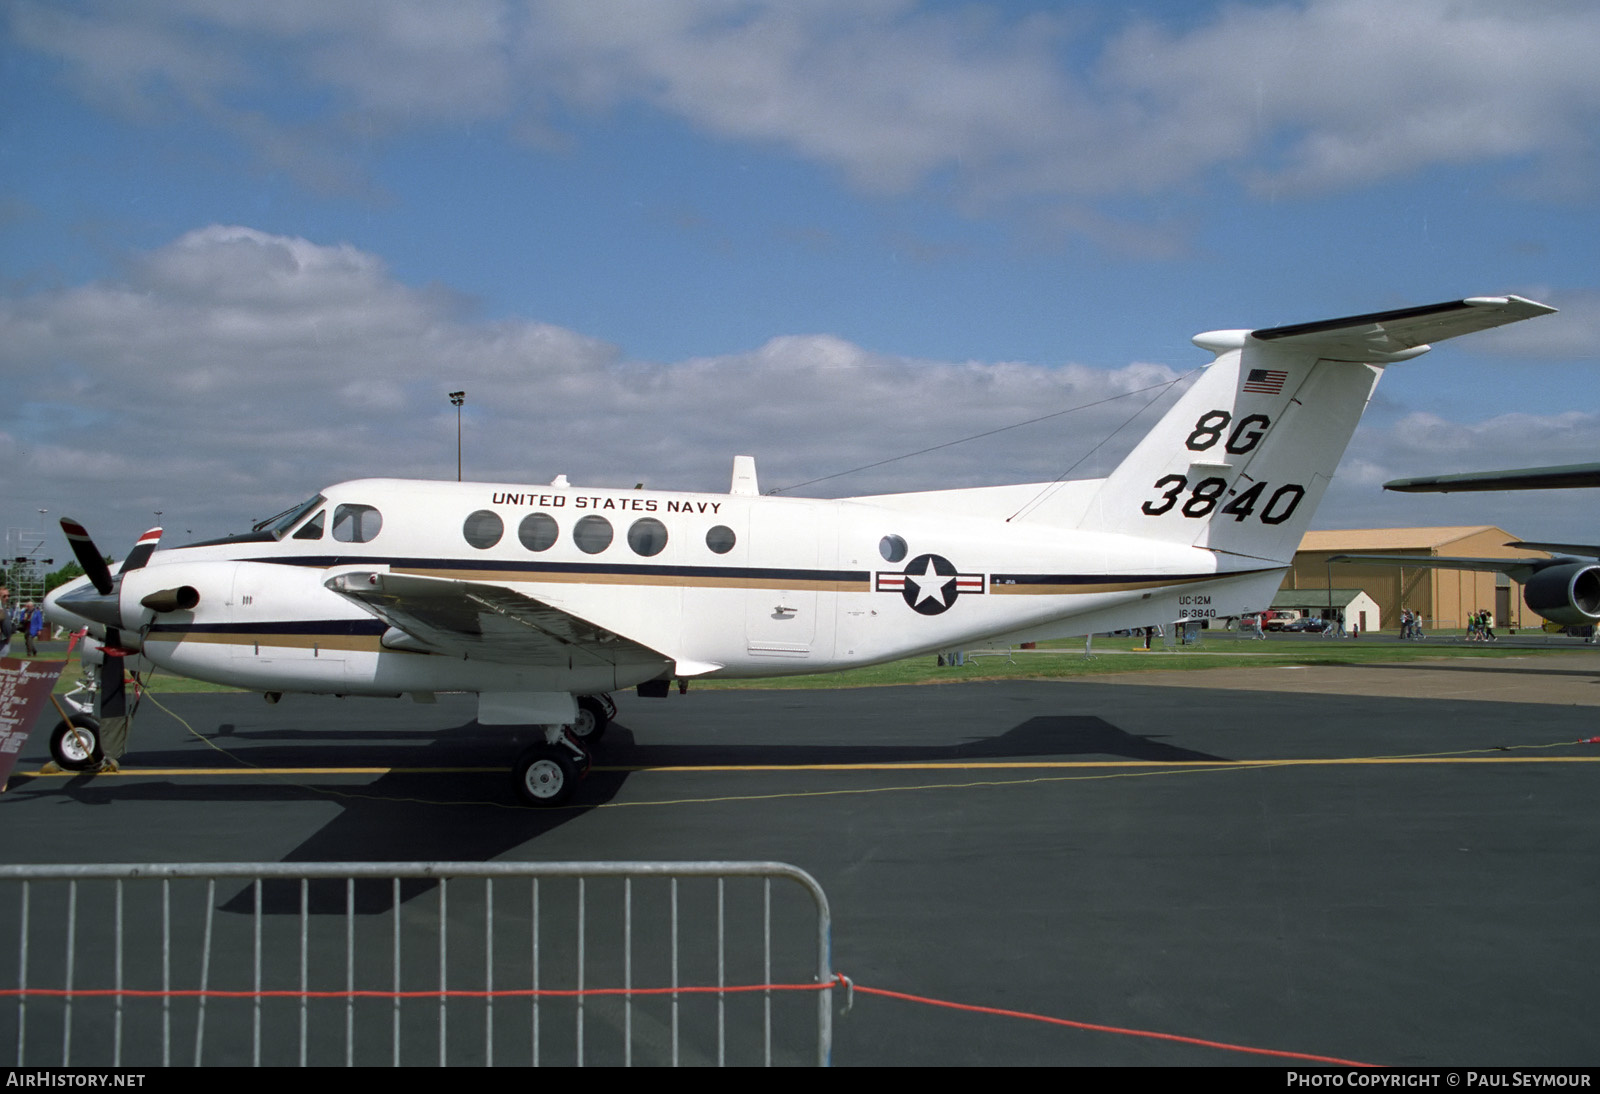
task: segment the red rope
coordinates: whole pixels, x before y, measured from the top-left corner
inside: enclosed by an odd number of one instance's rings
[[[576,998],[591,996],[656,996],[678,994],[733,994],[772,991],[820,991],[835,987],[835,981],[825,983],[658,987],[651,988],[527,989],[474,990],[470,989],[427,989],[411,991],[375,990],[307,990],[289,989],[259,990],[186,989],[164,990],[100,988],[89,989],[29,988],[0,989],[0,997],[91,998],[123,997],[127,998],[288,999],[435,999]]]
[[[1067,1028],[1173,1042],[1233,1052],[1352,1067],[1380,1066],[1342,1058],[1242,1045],[1187,1036],[1064,1019],[1029,1012],[948,1001],[857,984],[840,975],[824,983],[631,988],[541,989],[438,989],[396,992],[375,990],[319,991],[290,989],[251,991],[212,989],[155,990],[103,988],[22,988],[0,989],[0,998],[110,998],[301,999],[339,1000],[364,999],[469,999],[578,998],[593,996],[649,996],[775,992],[815,992],[843,985],[848,991],[965,1012],[1028,1020]]]
[[[1103,1025],[1052,1017],[1028,1012],[959,1003],[858,985],[852,986],[857,992],[961,1011],[1024,1019],[1082,1030],[1169,1041],[1236,1052],[1287,1058],[1352,1067],[1373,1067],[1377,1065],[1333,1057],[1240,1045],[1173,1034]]]

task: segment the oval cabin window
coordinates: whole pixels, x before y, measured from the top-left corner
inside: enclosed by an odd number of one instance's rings
[[[559,536],[559,526],[553,518],[544,513],[533,513],[523,519],[518,530],[519,539],[523,546],[531,551],[540,552],[547,550],[554,545]]]
[[[648,557],[657,555],[665,548],[668,538],[668,533],[664,524],[655,518],[645,517],[637,520],[630,526],[627,537],[629,545],[636,554]]]
[[[574,527],[573,538],[579,549],[588,554],[598,554],[608,548],[612,541],[614,534],[612,526],[606,518],[595,515],[589,515],[580,519]]]

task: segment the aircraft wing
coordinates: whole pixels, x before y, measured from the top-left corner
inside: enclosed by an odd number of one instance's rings
[[[324,582],[327,588],[357,603],[393,628],[383,639],[389,647],[533,666],[569,667],[578,664],[611,664],[673,661],[671,657],[553,605],[497,585],[423,576],[373,572],[346,572]]]
[[[1366,554],[1338,554],[1328,558],[1330,563],[1373,563],[1389,565],[1484,572],[1505,572],[1520,583],[1525,583],[1532,574],[1550,566],[1558,560],[1544,559],[1485,558]]]
[[[1594,545],[1544,542],[1513,541],[1505,544],[1509,547],[1543,551],[1562,555],[1600,558],[1600,546]]]
[[[1600,463],[1583,464],[1399,479],[1385,483],[1384,489],[1402,492],[1454,492],[1593,487],[1600,486]]]
[[[1505,573],[1524,588],[1524,600],[1528,607],[1546,620],[1565,626],[1593,626],[1600,622],[1600,564],[1566,558],[1498,559],[1490,558],[1434,557],[1406,555],[1346,555],[1331,556],[1328,562],[1363,562],[1439,569]]]

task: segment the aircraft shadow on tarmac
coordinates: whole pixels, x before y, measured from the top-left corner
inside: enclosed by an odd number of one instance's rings
[[[205,782],[105,779],[82,776],[61,784],[18,787],[24,797],[64,794],[85,805],[144,800],[163,803],[337,801],[341,813],[280,859],[285,863],[336,862],[490,861],[617,797],[632,768],[689,765],[789,766],[794,765],[985,761],[1029,758],[1087,756],[1165,762],[1229,760],[1126,732],[1095,716],[1036,716],[1000,735],[952,744],[639,744],[627,726],[614,722],[595,751],[595,764],[571,807],[532,809],[515,800],[506,768],[511,757],[533,740],[471,722],[454,728],[398,733],[326,733],[285,728],[238,733],[226,722],[206,737],[225,744],[241,766],[239,776],[208,777]],[[186,748],[131,753],[132,769],[215,766],[214,754]],[[333,783],[320,776],[255,774],[250,767],[392,767],[372,780]],[[267,914],[299,914],[301,897],[299,881],[267,881],[262,884],[262,911]],[[312,881],[307,890],[311,914],[344,914],[348,898],[344,881]],[[394,906],[390,881],[358,882],[353,903],[357,914],[381,914]],[[222,911],[253,913],[255,894],[248,885],[221,905]],[[433,889],[430,879],[403,881],[401,902]],[[311,757],[305,745],[319,742]]]

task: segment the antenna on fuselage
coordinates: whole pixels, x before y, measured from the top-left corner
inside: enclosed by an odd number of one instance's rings
[[[733,495],[760,495],[754,456],[737,454],[734,458],[731,484],[729,493]]]

